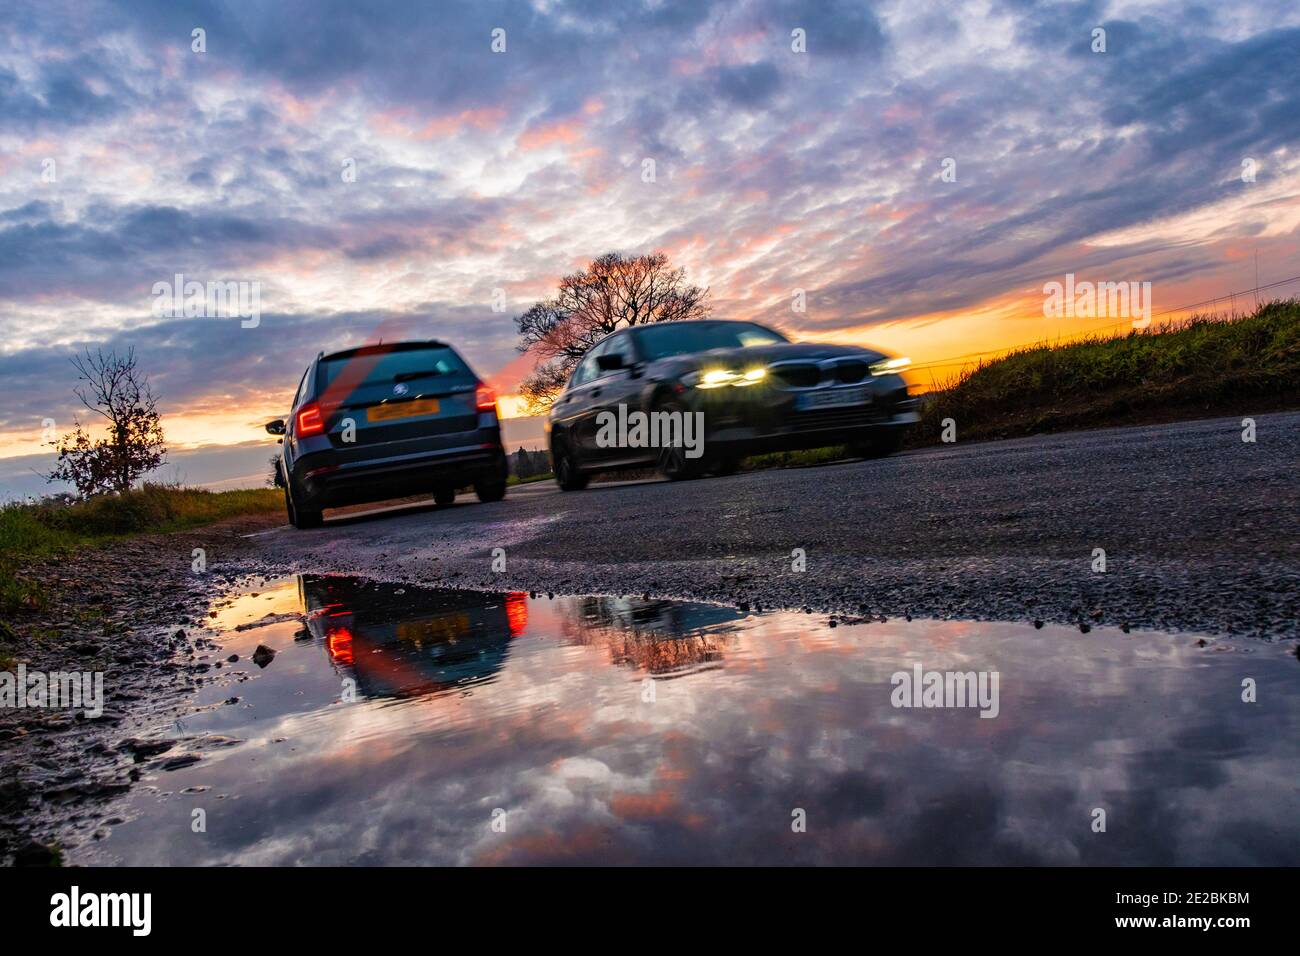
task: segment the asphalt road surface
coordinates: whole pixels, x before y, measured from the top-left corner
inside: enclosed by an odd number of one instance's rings
[[[851,619],[869,615],[1049,621],[1280,638],[1296,637],[1300,589],[1300,480],[1300,412],[1258,416],[1255,443],[1243,442],[1242,419],[1220,419],[938,447],[869,462],[855,461],[678,483],[651,481],[597,484],[582,492],[561,494],[551,481],[512,488],[506,501],[482,506],[470,494],[448,509],[406,508],[327,522],[321,529],[301,533],[286,526],[258,536],[264,568],[350,573],[428,585],[574,593],[634,594],[799,609]],[[1100,572],[1096,549],[1104,550],[1105,570]]]

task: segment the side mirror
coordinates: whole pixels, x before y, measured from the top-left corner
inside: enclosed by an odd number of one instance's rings
[[[599,369],[607,371],[620,369],[626,367],[624,363],[624,358],[622,354],[614,353],[616,354],[604,354],[597,356],[597,365]]]
[[[265,425],[266,432],[273,435],[284,435],[286,431],[285,420],[274,420]]]

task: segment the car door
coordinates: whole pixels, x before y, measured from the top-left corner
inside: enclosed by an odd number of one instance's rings
[[[613,415],[615,421],[640,410],[640,393],[642,384],[632,337],[623,331],[610,336],[601,343],[601,355],[620,355],[624,367],[608,370],[596,369],[592,399],[596,417],[603,411]],[[642,447],[632,448],[622,444],[615,444],[609,447],[596,449],[597,460],[609,463],[654,458],[654,450]],[[620,417],[620,405],[626,409]]]
[[[594,414],[593,403],[596,399],[592,391],[592,380],[595,375],[598,345],[589,351],[576,368],[566,390],[556,401],[553,407],[553,433],[557,428],[565,435],[570,447],[581,460],[591,461],[591,452],[594,445]]]

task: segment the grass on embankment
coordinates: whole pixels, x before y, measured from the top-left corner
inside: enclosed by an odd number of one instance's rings
[[[1180,325],[1136,331],[1119,338],[1093,338],[1061,345],[1027,348],[979,365],[928,397],[909,445],[937,444],[944,418],[955,420],[958,440],[1000,438],[1102,426],[1232,415],[1300,407],[1300,299],[1268,303],[1249,316],[1227,321],[1198,316]]]
[[[181,530],[208,524],[238,515],[277,511],[283,508],[282,492],[268,488],[217,492],[148,484],[124,495],[105,495],[69,504],[52,498],[33,503],[14,503],[0,507],[0,616],[9,616],[19,609],[41,607],[44,595],[39,582],[22,576],[21,570],[36,563],[124,536]]]
[[[508,486],[527,484],[554,479],[553,472],[547,472],[522,478],[516,475],[510,475],[507,481]]]

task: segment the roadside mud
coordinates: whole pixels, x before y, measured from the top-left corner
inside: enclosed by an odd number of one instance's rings
[[[68,560],[48,563],[27,573],[44,583],[48,601],[44,608],[21,613],[9,621],[9,639],[1,647],[11,672],[21,665],[27,673],[98,673],[103,675],[102,714],[87,718],[85,708],[0,707],[0,861],[34,865],[57,863],[62,855],[53,837],[58,826],[95,824],[106,800],[129,789],[145,760],[162,758],[167,751],[140,744],[135,735],[176,713],[196,688],[211,680],[222,664],[212,656],[216,645],[204,633],[206,612],[214,590],[231,586],[239,579],[238,562],[254,550],[245,535],[280,523],[278,514],[242,518],[191,531],[142,537],[83,552]],[[204,549],[203,572],[194,572],[195,549]]]

